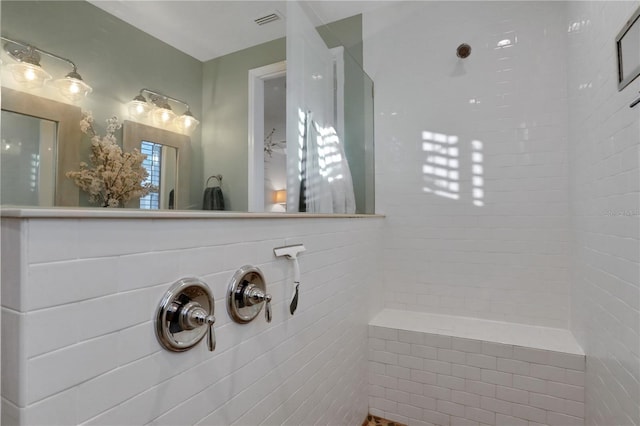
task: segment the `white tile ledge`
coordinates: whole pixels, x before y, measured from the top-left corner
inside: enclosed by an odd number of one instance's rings
[[[368,323],[372,326],[450,336],[532,348],[578,355],[584,355],[584,352],[570,331],[566,329],[554,328],[488,320],[475,318],[390,309],[384,309]]]
[[[307,219],[320,218],[382,218],[384,215],[344,214],[323,214],[301,213],[257,213],[214,211],[180,210],[161,210],[155,211],[135,209],[112,208],[45,208],[31,207],[27,208],[15,207],[1,207],[0,216],[8,218],[71,218],[75,219],[80,218],[136,219],[257,219],[282,219],[303,218]]]

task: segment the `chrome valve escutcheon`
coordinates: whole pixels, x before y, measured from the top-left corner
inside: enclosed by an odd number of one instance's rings
[[[215,322],[214,311],[214,300],[208,285],[196,278],[184,278],[175,283],[166,293],[159,305],[156,317],[156,335],[162,346],[171,351],[186,351],[194,346],[207,335],[208,349],[214,351],[216,344],[213,326]]]
[[[264,277],[259,268],[247,265],[245,265],[234,274],[229,286],[227,298],[227,308],[230,315],[234,321],[241,323],[246,323],[251,321],[257,316],[264,305],[265,307],[265,318],[267,322],[271,322],[272,318],[271,302],[272,296],[266,293],[266,286]]]

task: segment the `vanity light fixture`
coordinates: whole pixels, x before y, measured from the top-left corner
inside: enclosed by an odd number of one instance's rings
[[[131,118],[138,120],[143,120],[148,116],[154,125],[162,127],[166,127],[175,126],[180,132],[189,134],[198,126],[199,122],[191,113],[189,104],[183,101],[150,89],[141,89],[139,93],[133,100],[128,103],[128,108]],[[180,104],[186,107],[186,111],[182,115],[178,116],[174,113],[168,101]]]
[[[1,38],[6,41],[4,49],[11,58],[15,59],[17,63],[9,64],[8,67],[17,82],[28,88],[39,88],[43,86],[47,80],[51,80],[51,75],[40,65],[41,54],[63,61],[70,65],[74,69],[63,78],[56,80],[54,83],[62,95],[74,102],[79,101],[87,95],[92,92],[92,88],[85,82],[77,71],[77,67],[74,62],[68,59],[26,43],[13,40],[3,36]]]

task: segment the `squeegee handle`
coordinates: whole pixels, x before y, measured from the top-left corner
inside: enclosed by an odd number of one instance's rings
[[[299,284],[300,282],[300,271],[299,264],[297,258],[295,258],[294,260],[293,258],[294,277],[294,283]]]

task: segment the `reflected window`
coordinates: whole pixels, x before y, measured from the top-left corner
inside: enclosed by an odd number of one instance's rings
[[[144,183],[150,183],[155,186],[156,191],[150,193],[144,197],[140,198],[140,209],[160,209],[160,171],[162,151],[162,145],[156,143],[145,141],[141,141],[141,153],[147,156],[142,165],[148,171],[148,176]]]

